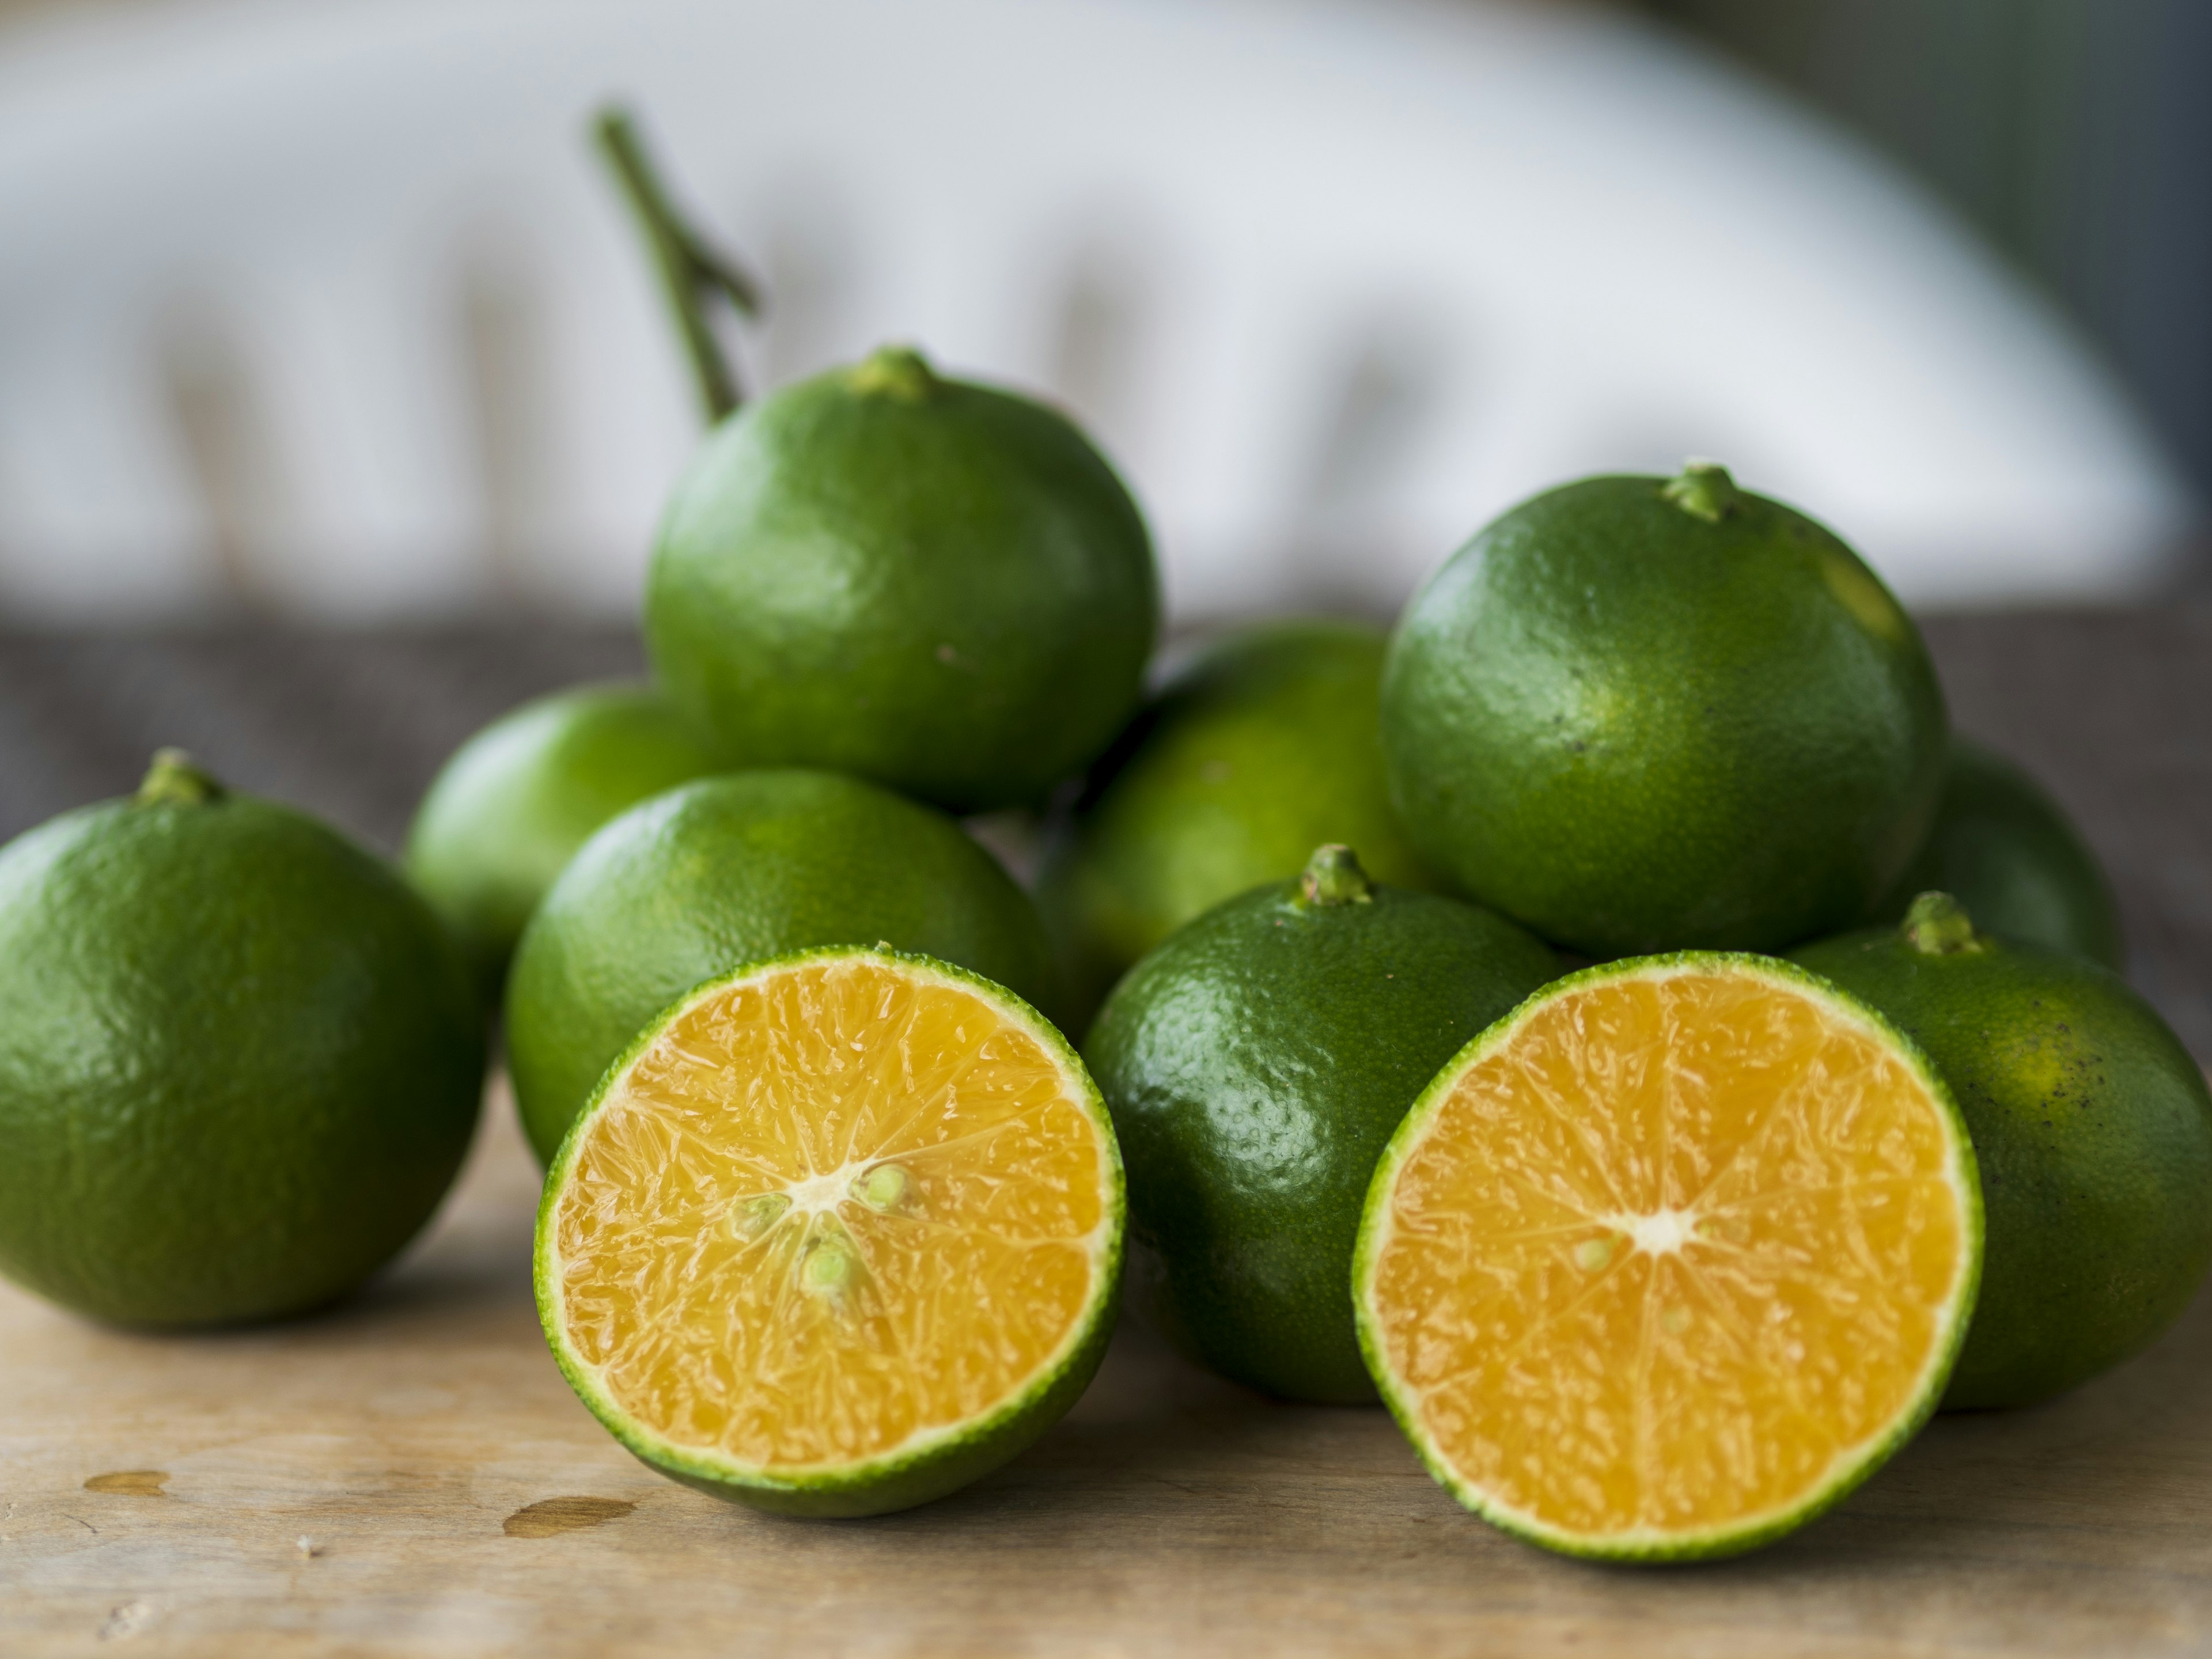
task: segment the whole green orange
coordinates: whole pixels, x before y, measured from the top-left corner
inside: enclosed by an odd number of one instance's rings
[[[1945,759],[1946,714],[1934,670],[1914,624],[1870,570],[1832,533],[1790,508],[1736,488],[1722,468],[1696,465],[1675,479],[1601,476],[1550,490],[1504,514],[1461,549],[1412,600],[1394,636],[1382,690],[1382,738],[1394,799],[1417,847],[1462,889],[1557,943],[1599,957],[1697,946],[1770,950],[1853,922],[1906,866],[1930,823]]]
[[[1176,928],[1224,899],[1297,872],[1317,844],[1353,844],[1376,881],[1430,891],[1439,884],[1409,843],[1389,804],[1376,723],[1385,636],[1371,625],[1346,619],[1287,619],[1238,629],[1203,648],[1142,713],[1089,784],[1066,836],[1048,859],[1037,896],[1062,953],[1073,1004],[1091,1010],[1123,971]]]
[[[2180,1316],[2212,1263],[2212,1103],[2203,1072],[2153,1009],[2115,975],[2079,957],[1981,933],[1951,896],[1933,892],[1917,898],[1904,926],[1851,933],[1794,950],[1790,958],[1870,1003],[1919,1042],[1948,1081],[1966,1122],[1981,1172],[1987,1232],[1981,1297],[1943,1404],[1967,1407],[2027,1404],[2078,1384],[2142,1349]]]
[[[825,772],[787,769],[740,772],[696,781],[654,797],[613,819],[589,839],[555,883],[526,929],[509,978],[505,1007],[508,1064],[524,1126],[541,1159],[550,1161],[601,1075],[653,1019],[692,988],[745,964],[819,945],[884,944],[963,966],[1050,1010],[1055,985],[1048,946],[1032,902],[980,846],[945,815],[861,780]]]
[[[887,348],[862,362],[781,389],[717,426],[676,486],[649,571],[643,622],[653,665],[672,697],[732,751],[761,764],[819,767],[856,773],[961,813],[1034,803],[1098,755],[1134,709],[1158,627],[1158,583],[1149,538],[1137,507],[1109,465],[1068,419],[1025,398],[939,375],[913,350]]]
[[[1987,932],[2083,956],[2118,972],[2124,967],[2124,946],[2118,904],[2105,871],[2064,811],[2023,769],[1990,749],[1954,735],[1934,825],[1918,855],[1873,912],[1875,921],[1899,921],[1917,893],[1938,890],[1954,894]]]
[[[258,1320],[312,1309],[346,1292],[391,1259],[428,1220],[462,1162],[477,1118],[485,1065],[483,1025],[465,963],[441,924],[395,872],[319,822],[277,804],[228,792],[174,751],[161,753],[137,795],[65,813],[0,850],[0,1272],[53,1302],[100,1319],[161,1328]]]
[[[477,732],[449,757],[418,808],[406,842],[404,868],[466,947],[487,993],[495,996],[517,939],[538,901],[586,838],[613,816],[662,789],[724,769],[702,737],[657,693],[643,685],[605,684],[575,688],[526,702]]]
[[[1376,1161],[1415,1097],[1451,1054],[1559,970],[1552,951],[1513,923],[1459,901],[1371,884],[1348,848],[1322,848],[1298,879],[1266,885],[1218,906],[1168,938],[1117,985],[1085,1042],[1085,1056],[1112,1113],[1126,1167],[1136,1284],[1170,1334],[1197,1359],[1234,1379],[1286,1399],[1349,1404],[1376,1398],[1356,1336],[1350,1283],[1353,1246]]]

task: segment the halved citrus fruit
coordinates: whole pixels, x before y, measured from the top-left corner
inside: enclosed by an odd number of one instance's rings
[[[629,1449],[672,1477],[761,1509],[813,1515],[877,1514],[939,1497],[1013,1456],[1066,1410],[1094,1373],[1110,1329],[1121,1265],[1124,1208],[1121,1163],[1108,1115],[1081,1063],[1049,1024],[1010,993],[945,963],[879,949],[829,948],[751,965],[689,993],[614,1065],[552,1164],[538,1224],[535,1274],[541,1316],[556,1359],[580,1398]]]
[[[1934,1408],[1963,1339],[1979,1277],[1983,1223],[1975,1158],[1954,1102],[1918,1049],[1879,1016],[1818,978],[1765,957],[1691,952],[1599,966],[1549,985],[1469,1044],[1422,1093],[1380,1161],[1364,1215],[1352,1285],[1363,1345],[1381,1392],[1433,1474],[1468,1507],[1525,1540],[1577,1555],[1646,1561],[1732,1554],[1777,1538],[1838,1501],[1908,1439]]]

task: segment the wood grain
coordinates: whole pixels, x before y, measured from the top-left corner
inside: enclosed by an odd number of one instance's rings
[[[1275,1406],[1198,1373],[1127,1328],[1076,1413],[1015,1465],[938,1505],[871,1522],[805,1522],[757,1516],[661,1480],[623,1454],[572,1398],[543,1347],[530,1298],[526,1255],[536,1173],[502,1106],[441,1224],[396,1271],[339,1310],[286,1327],[179,1340],[96,1328],[0,1288],[0,1652],[16,1656],[136,1650],[189,1656],[818,1653],[875,1656],[1456,1655],[2172,1654],[2212,1652],[2212,1303],[2198,1307],[2151,1353],[2069,1399],[2027,1412],[1943,1419],[1837,1514],[1756,1558],[1674,1571],[1595,1568],[1550,1558],[1489,1531],[1434,1487],[1380,1412]]]

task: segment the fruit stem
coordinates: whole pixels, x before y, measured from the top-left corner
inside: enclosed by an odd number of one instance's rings
[[[888,396],[908,404],[925,401],[939,384],[939,378],[919,349],[902,343],[879,347],[850,371],[848,383],[854,391],[861,394]]]
[[[1312,854],[1300,878],[1299,900],[1304,904],[1328,907],[1372,902],[1373,885],[1350,846],[1334,843],[1322,845]]]
[[[194,763],[185,750],[167,746],[155,752],[135,798],[138,805],[198,805],[222,799],[227,792],[218,781]]]
[[[1954,954],[1978,951],[1982,947],[1967,910],[1955,897],[1946,892],[1933,890],[1919,894],[1911,902],[1901,927],[1911,947],[1923,954]]]
[[[1682,471],[1662,488],[1662,496],[1691,515],[1715,524],[1734,509],[1741,494],[1726,467],[1711,461],[1694,459],[1686,462]]]
[[[744,317],[756,319],[764,305],[760,283],[740,264],[711,247],[676,210],[647,155],[629,109],[612,104],[602,106],[593,119],[593,136],[642,233],[687,356],[704,419],[711,426],[736,410],[744,400],[737,377],[709,323],[704,302],[718,293]]]

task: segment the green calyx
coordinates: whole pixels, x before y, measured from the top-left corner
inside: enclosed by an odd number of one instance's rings
[[[222,799],[227,792],[218,781],[194,763],[185,750],[171,747],[156,750],[134,799],[140,805],[199,805]]]
[[[1298,902],[1304,905],[1328,907],[1372,902],[1374,887],[1351,847],[1333,843],[1322,846],[1314,852],[1299,879]]]
[[[1735,508],[1741,494],[1727,468],[1714,462],[1694,460],[1686,463],[1682,471],[1662,487],[1662,496],[1685,512],[1708,523],[1717,523]]]
[[[893,344],[879,348],[850,370],[848,381],[853,392],[864,396],[887,397],[907,404],[927,401],[942,382],[921,352],[909,345]]]
[[[1900,929],[1915,951],[1926,955],[1947,955],[1979,951],[1983,947],[1966,908],[1949,893],[1929,890],[1914,898]]]

